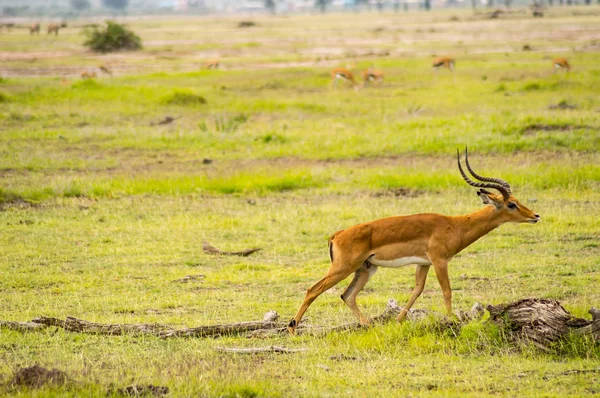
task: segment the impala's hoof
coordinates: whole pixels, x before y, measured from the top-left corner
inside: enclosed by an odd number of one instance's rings
[[[288,325],[287,329],[290,335],[295,335],[295,331],[297,323],[295,319],[292,319]]]

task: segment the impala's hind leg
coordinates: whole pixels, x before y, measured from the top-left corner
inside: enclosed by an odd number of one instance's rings
[[[427,277],[427,274],[430,268],[430,265],[417,265],[415,277],[415,287],[409,300],[405,307],[401,311],[397,317],[397,321],[399,322],[403,321],[407,314],[410,309],[418,297],[420,296],[424,289]]]
[[[288,326],[288,331],[292,334],[294,334],[296,326],[299,324],[304,314],[308,308],[317,297],[344,279],[345,279],[359,267],[361,263],[355,266],[345,263],[348,265],[341,265],[336,261],[334,261],[325,277],[324,277],[311,287],[307,291],[304,301],[294,317],[290,322]]]
[[[362,325],[369,325],[370,323],[369,319],[364,316],[356,304],[356,297],[368,282],[370,278],[376,271],[377,267],[367,262],[366,262],[356,271],[352,281],[341,296],[342,300],[348,305],[354,314],[358,317],[359,321]]]

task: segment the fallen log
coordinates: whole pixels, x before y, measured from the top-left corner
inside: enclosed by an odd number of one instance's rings
[[[158,334],[168,329],[167,326],[156,324],[100,324],[91,322],[68,316],[64,321],[56,318],[46,317],[42,316],[31,321],[35,323],[47,326],[57,326],[73,332],[81,332],[94,334],[109,335],[138,334]]]
[[[234,252],[222,251],[209,244],[208,242],[203,242],[203,251],[208,254],[219,255],[242,256],[246,257],[261,250],[261,248],[252,248]]]
[[[47,326],[32,322],[4,321],[0,320],[0,328],[4,328],[6,329],[19,331],[21,332],[39,330],[44,328]]]
[[[541,350],[547,351],[551,345],[565,338],[572,332],[586,334],[590,333],[597,340],[598,335],[600,319],[598,310],[590,310],[594,318],[593,321],[575,317],[568,312],[558,301],[550,299],[537,299],[529,298],[508,304],[488,305],[487,309],[490,313],[490,321],[509,331],[509,335],[515,342],[529,342]]]
[[[530,341],[536,346],[545,350],[552,344],[564,338],[570,333],[590,334],[595,341],[600,341],[600,310],[593,308],[589,311],[593,319],[590,321],[572,316],[556,300],[536,299],[524,299],[511,304],[491,305],[487,307],[491,320],[507,330],[515,341]],[[265,338],[287,334],[287,323],[277,322],[279,315],[274,311],[268,311],[262,321],[257,321],[211,325],[180,329],[158,324],[99,324],[72,317],[61,319],[43,316],[27,322],[0,321],[0,327],[24,332],[38,330],[49,327],[58,327],[72,332],[111,335],[131,334],[136,335],[154,335],[162,338],[179,337],[199,337],[204,338],[231,335]],[[296,330],[296,334],[320,336],[334,332],[358,330],[366,327],[357,323],[350,323],[329,327],[319,326],[301,323]],[[450,328],[454,330],[464,324],[483,317],[484,312],[482,304],[476,303],[469,311],[457,313],[455,319],[442,319],[437,322],[443,328]],[[391,298],[382,313],[371,319],[372,323],[383,323],[395,318],[403,309]],[[411,309],[406,317],[410,321],[419,321],[431,315],[428,311]]]
[[[303,348],[297,349],[291,349],[283,347],[277,346],[270,346],[266,347],[242,348],[233,348],[217,347],[216,350],[222,352],[245,354],[269,353],[273,352],[278,353],[294,353],[306,351],[307,350]]]

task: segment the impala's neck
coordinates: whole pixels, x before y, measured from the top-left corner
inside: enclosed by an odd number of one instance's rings
[[[454,217],[457,233],[462,237],[456,252],[457,253],[461,251],[505,222],[502,218],[501,212],[497,211],[493,206],[487,206],[482,209],[473,213],[462,216]]]

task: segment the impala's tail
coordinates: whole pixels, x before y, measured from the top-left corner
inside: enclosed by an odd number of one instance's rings
[[[331,235],[328,241],[329,251],[329,257],[331,262],[333,262],[333,241],[336,236],[340,233],[344,231],[345,230],[340,230],[338,231],[337,231]]]

